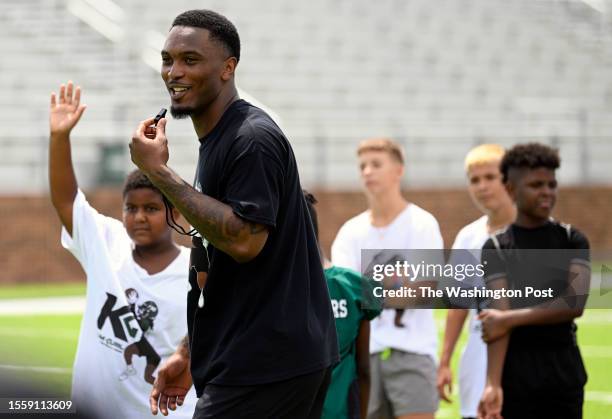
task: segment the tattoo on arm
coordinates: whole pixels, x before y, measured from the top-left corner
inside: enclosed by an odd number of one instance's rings
[[[261,234],[267,230],[266,226],[247,221],[235,215],[231,207],[217,200],[197,191],[169,169],[165,168],[159,172],[152,174],[151,180],[172,203],[193,227],[217,248],[228,253],[232,245],[247,239],[251,236]]]

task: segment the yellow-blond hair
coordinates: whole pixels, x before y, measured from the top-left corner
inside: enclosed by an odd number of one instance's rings
[[[365,152],[370,151],[380,151],[388,153],[391,157],[401,164],[404,165],[405,158],[403,149],[399,143],[391,139],[387,138],[372,138],[361,141],[357,150],[357,154],[358,156]]]
[[[496,163],[500,163],[505,153],[505,149],[501,146],[497,144],[482,144],[470,150],[465,158],[464,167],[466,172],[474,166],[483,164]]]

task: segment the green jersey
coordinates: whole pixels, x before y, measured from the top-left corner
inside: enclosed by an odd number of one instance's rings
[[[372,301],[373,297],[373,287],[370,282],[355,271],[335,266],[325,270],[325,275],[330,295],[337,333],[339,347],[340,361],[333,369],[331,380],[324,405],[322,417],[332,419],[348,418],[348,401],[349,389],[357,377],[356,358],[356,341],[361,320],[371,320],[379,314],[382,308],[380,304]]]

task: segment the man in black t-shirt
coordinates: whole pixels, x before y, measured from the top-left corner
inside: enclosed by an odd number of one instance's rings
[[[582,315],[588,293],[590,277],[589,246],[587,238],[576,229],[551,219],[550,214],[556,201],[557,187],[555,172],[560,163],[557,151],[539,143],[514,146],[507,152],[500,165],[506,187],[517,207],[517,220],[504,230],[492,236],[483,247],[483,260],[487,287],[494,290],[508,290],[521,292],[522,297],[491,299],[493,309],[482,311],[483,339],[488,343],[488,361],[487,382],[479,408],[479,417],[490,419],[581,418],[586,374],[576,340],[574,319]]]
[[[151,396],[152,412],[172,410],[181,403],[190,385],[189,366],[199,399],[194,418],[232,418],[236,417],[319,418],[330,377],[330,367],[339,359],[334,319],[312,224],[301,188],[295,157],[289,143],[280,129],[264,111],[238,98],[234,80],[234,72],[240,57],[240,42],[235,26],[224,17],[208,10],[191,10],[175,18],[162,52],[162,77],[171,96],[171,113],[175,118],[190,116],[200,142],[195,188],[189,185],[167,166],[168,152],[164,118],[153,128],[153,118],[141,123],[130,144],[132,159],[192,225],[196,233],[190,273],[191,292],[188,297],[189,338],[160,369]]]

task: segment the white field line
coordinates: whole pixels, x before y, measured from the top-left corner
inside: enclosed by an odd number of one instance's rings
[[[586,309],[582,317],[575,320],[579,327],[581,325],[608,325],[612,326],[612,309]],[[439,330],[444,330],[446,323],[446,317],[437,317],[435,320],[436,326]],[[468,323],[469,319],[467,319],[466,324]],[[464,329],[466,326],[464,324]]]
[[[578,325],[583,324],[608,324],[612,325],[612,310],[608,309],[586,309],[583,314],[583,316],[577,319],[576,322]]]
[[[451,408],[445,407],[441,407],[443,408],[438,409],[435,415],[436,419],[449,418],[455,418],[456,416]]]
[[[606,346],[584,345],[579,344],[579,348],[581,353],[583,357],[588,358],[612,358],[612,352],[610,347]]]
[[[33,372],[41,373],[60,374],[72,374],[72,368],[47,367],[37,366],[12,365],[5,364],[0,364],[0,370],[5,370]]]
[[[85,297],[80,296],[74,297],[52,297],[13,299],[0,299],[0,316],[5,316],[61,314],[82,314],[85,306]],[[612,309],[587,309],[581,318],[577,319],[577,324],[608,324],[612,325]],[[438,318],[435,325],[439,328],[445,328],[445,318]]]
[[[585,401],[598,403],[605,404],[612,404],[612,392],[590,391],[585,391]],[[451,418],[455,417],[451,408],[449,407],[441,407],[435,414],[436,419]]]
[[[72,368],[47,367],[39,366],[32,366],[14,365],[0,364],[0,370],[8,370],[26,372],[44,373],[53,374],[72,374]],[[585,394],[585,401],[594,402],[605,404],[612,404],[612,392],[588,391]],[[441,418],[445,418],[452,417],[452,410],[446,406],[437,411],[436,417]]]
[[[40,338],[48,338],[64,340],[78,340],[78,332],[68,331],[65,329],[50,329],[28,328],[19,327],[19,329],[3,327],[0,327],[0,337],[8,337],[31,338],[35,339]]]
[[[591,402],[596,402],[604,404],[612,404],[612,393],[610,392],[592,391],[589,391],[585,392],[585,400]]]
[[[55,314],[82,314],[85,306],[85,297],[77,296],[79,297],[56,297],[36,298],[0,300],[0,316],[42,315]]]

